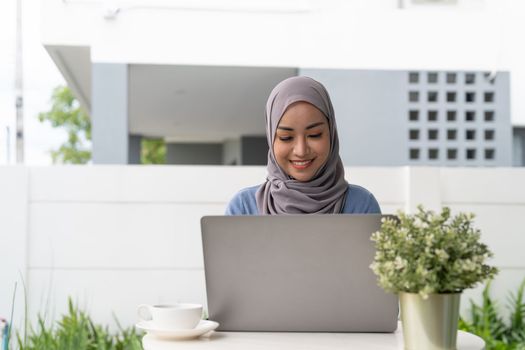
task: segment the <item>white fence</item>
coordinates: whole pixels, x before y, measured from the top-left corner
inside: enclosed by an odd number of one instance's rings
[[[204,215],[221,215],[227,202],[239,188],[261,183],[267,171],[264,167],[186,166],[65,166],[61,167],[0,167],[0,317],[9,317],[14,283],[19,281],[15,314],[20,321],[24,305],[21,281],[25,282],[28,311],[33,321],[37,312],[46,313],[48,319],[56,318],[66,309],[68,295],[87,309],[96,321],[114,325],[113,314],[127,327],[136,321],[135,308],[137,304],[179,300],[205,303],[205,289],[200,232],[200,217]],[[388,168],[346,168],[347,178],[350,182],[364,186],[374,193],[385,213],[392,213],[399,209],[413,211],[418,203],[434,209],[447,205],[454,211],[469,211],[477,214],[477,226],[482,229],[482,237],[495,253],[494,263],[502,270],[493,285],[493,295],[503,302],[508,291],[514,291],[525,276],[525,224],[525,168],[428,168],[392,167]],[[481,288],[465,292],[461,307],[465,311],[469,297],[478,298]]]

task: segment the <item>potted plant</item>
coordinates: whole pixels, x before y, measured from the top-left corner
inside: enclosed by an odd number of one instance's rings
[[[378,277],[378,283],[384,290],[399,294],[405,349],[413,350],[452,350],[456,348],[460,296],[464,289],[473,287],[478,283],[495,276],[497,269],[486,264],[486,260],[493,255],[485,244],[480,243],[480,231],[473,227],[473,214],[460,213],[452,218],[450,208],[443,208],[440,214],[425,210],[422,206],[418,206],[417,213],[410,215],[399,212],[397,219],[393,217],[383,219],[380,231],[374,233],[371,239],[375,242],[376,252],[371,268]]]

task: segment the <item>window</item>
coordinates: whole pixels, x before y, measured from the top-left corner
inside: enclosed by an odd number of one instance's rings
[[[488,122],[490,122],[494,121],[494,111],[485,111],[484,114],[484,120]]]
[[[435,110],[429,110],[427,115],[428,119],[428,121],[437,121],[438,117],[438,112]]]
[[[412,121],[418,121],[419,117],[419,111],[417,110],[410,110],[409,113],[409,120]]]
[[[449,110],[448,112],[447,110],[447,121],[454,121],[456,120],[456,116],[457,112],[453,110]]]
[[[488,129],[484,131],[484,136],[485,140],[494,140],[495,135],[495,131],[491,129]]]
[[[409,151],[409,156],[411,160],[415,160],[419,159],[419,149],[411,148]]]
[[[452,160],[458,159],[457,158],[457,149],[447,149],[447,159]]]
[[[415,91],[410,91],[409,94],[409,101],[412,102],[418,102],[419,100],[419,92]]]
[[[466,130],[465,136],[467,140],[475,140],[476,135],[476,131],[472,129],[467,129],[469,130]]]
[[[465,112],[465,120],[470,122],[475,121],[475,111],[470,110]]]
[[[465,101],[469,103],[471,103],[475,102],[475,92],[466,92],[465,95]]]
[[[447,102],[456,102],[456,93],[454,92],[447,92],[446,94],[446,98]]]
[[[419,130],[415,129],[410,129],[409,132],[409,139],[412,140],[418,140],[419,138]]]
[[[434,72],[429,72],[427,75],[427,82],[431,84],[434,84],[438,82],[438,73]]]
[[[465,84],[470,85],[475,83],[475,73],[466,73],[465,76]]]
[[[435,148],[432,148],[428,150],[428,157],[430,160],[434,160],[438,159],[439,154],[439,150]]]
[[[485,159],[488,160],[493,160],[495,156],[495,150],[493,149],[485,149]]]
[[[455,84],[456,82],[456,73],[447,73],[446,76],[446,80],[447,84]]]
[[[467,149],[466,152],[466,159],[470,160],[474,160],[476,157],[476,149]]]
[[[453,129],[448,129],[447,132],[447,140],[456,140],[457,138],[457,130]]]
[[[438,130],[436,129],[429,129],[428,132],[428,140],[437,140],[438,138]]]
[[[492,92],[485,92],[484,95],[484,102],[489,103],[490,103],[494,102],[494,93]]]
[[[409,75],[409,83],[418,83],[419,81],[419,74],[416,72],[410,72]]]
[[[427,101],[430,102],[437,102],[438,100],[438,92],[436,91],[429,91],[427,94]]]

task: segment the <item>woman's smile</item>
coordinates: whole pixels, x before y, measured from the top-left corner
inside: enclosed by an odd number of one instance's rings
[[[316,159],[311,159],[307,160],[290,160],[290,163],[291,161],[293,167],[299,170],[305,169],[309,167],[313,162]]]

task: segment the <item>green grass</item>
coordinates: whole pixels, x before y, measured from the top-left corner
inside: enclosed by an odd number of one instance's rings
[[[17,333],[17,349],[22,350],[143,350],[141,343],[142,334],[136,332],[134,328],[123,329],[117,320],[118,329],[116,333],[109,332],[108,328],[94,323],[86,312],[80,311],[69,298],[68,303],[68,313],[62,316],[60,320],[47,327],[44,319],[39,315],[36,328],[30,327],[26,335]],[[481,305],[477,305],[471,300],[470,314],[468,320],[460,317],[459,329],[475,334],[483,338],[486,343],[486,350],[525,350],[525,279],[518,289],[516,294],[510,294],[506,305],[510,312],[509,317],[505,320],[497,303],[490,295],[490,282],[483,291]]]
[[[136,332],[134,328],[123,329],[117,321],[119,331],[115,333],[110,333],[107,327],[95,324],[86,312],[79,310],[69,298],[68,303],[68,313],[63,315],[61,319],[50,326],[47,326],[44,319],[39,315],[36,329],[31,328],[26,336],[17,332],[17,344],[19,350],[142,350],[141,340],[142,335]]]
[[[482,295],[482,305],[477,305],[471,300],[470,316],[468,321],[460,317],[459,329],[475,334],[483,338],[486,343],[486,350],[525,350],[525,303],[524,299],[525,283],[525,279],[521,284],[516,294],[510,294],[506,305],[510,312],[507,321],[501,314],[501,310],[496,301],[492,299],[489,292],[490,288],[490,282],[485,288]]]

